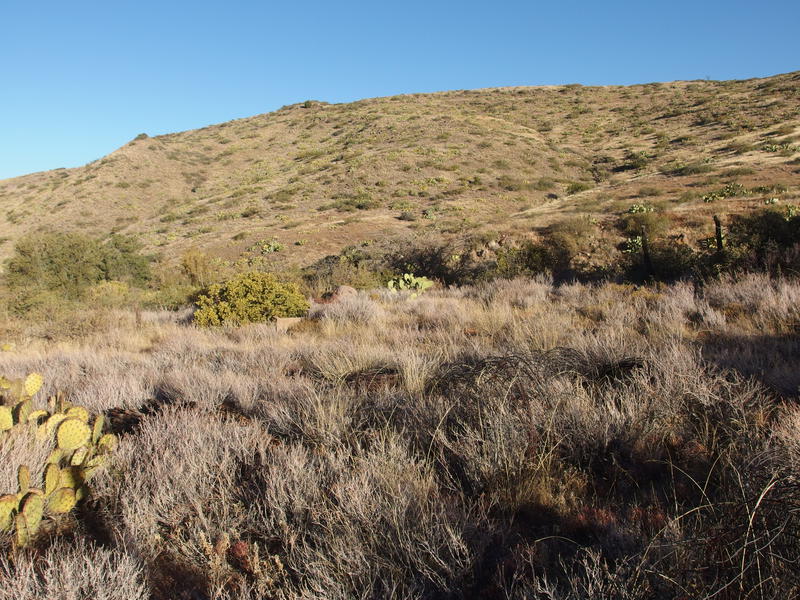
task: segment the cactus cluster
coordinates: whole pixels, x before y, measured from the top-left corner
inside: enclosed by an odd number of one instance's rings
[[[412,291],[414,296],[423,292],[434,285],[433,281],[425,277],[417,277],[410,273],[406,273],[394,279],[389,280],[387,284],[388,289],[395,291]]]
[[[104,419],[102,415],[91,417],[85,408],[73,405],[59,396],[48,399],[48,410],[32,410],[32,399],[42,386],[42,376],[34,372],[22,380],[10,380],[0,377],[0,386],[3,396],[0,406],[0,438],[19,428],[28,428],[38,441],[52,448],[44,468],[42,488],[31,487],[31,470],[25,465],[18,465],[18,492],[0,496],[0,531],[14,531],[17,547],[27,546],[40,529],[43,519],[67,513],[89,493],[88,482],[96,470],[104,464],[109,454],[116,448],[117,440],[113,434],[103,433]]]

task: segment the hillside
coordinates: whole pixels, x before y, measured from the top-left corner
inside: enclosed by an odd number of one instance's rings
[[[710,233],[712,213],[729,214],[763,206],[765,200],[793,201],[800,193],[800,71],[764,79],[659,83],[630,86],[585,87],[578,85],[492,89],[397,96],[336,105],[310,101],[270,113],[195,130],[155,137],[140,136],[108,156],[79,168],[53,170],[0,181],[0,224],[4,232],[0,258],[8,258],[17,237],[39,229],[77,230],[101,236],[116,232],[137,234],[146,246],[171,259],[193,246],[227,258],[235,258],[258,241],[276,239],[286,246],[280,259],[300,265],[352,244],[409,230],[435,230],[445,235],[477,230],[522,235],[575,215],[587,215],[600,237],[621,238],[612,223],[634,203],[648,203],[669,216],[673,236],[682,233],[691,244]],[[610,245],[598,244],[599,253]]]

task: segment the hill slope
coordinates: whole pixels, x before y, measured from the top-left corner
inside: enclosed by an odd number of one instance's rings
[[[310,101],[270,113],[191,131],[149,138],[143,135],[104,158],[79,168],[56,170],[0,181],[0,224],[5,232],[0,257],[8,257],[18,236],[40,229],[78,230],[101,236],[114,232],[137,234],[149,249],[159,249],[174,258],[191,246],[232,259],[257,241],[275,238],[286,245],[284,260],[302,264],[348,245],[413,228],[437,230],[444,235],[475,230],[522,234],[574,215],[589,215],[601,230],[634,202],[656,204],[669,215],[675,232],[686,231],[692,240],[710,229],[709,214],[747,210],[774,196],[788,202],[800,194],[800,72],[747,81],[658,83],[625,87],[523,87],[398,96],[334,105]],[[745,187],[742,195],[707,204],[701,197],[734,181]]]

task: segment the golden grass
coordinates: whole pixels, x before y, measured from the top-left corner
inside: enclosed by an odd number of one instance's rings
[[[798,411],[790,404],[798,398],[800,347],[785,333],[799,322],[797,282],[752,276],[708,284],[700,295],[688,284],[643,288],[610,284],[555,286],[545,278],[429,292],[416,299],[375,291],[311,309],[313,317],[285,334],[268,325],[201,330],[169,314],[117,315],[83,338],[54,347],[19,326],[16,351],[0,354],[0,372],[14,377],[35,369],[45,375],[46,394],[58,390],[93,411],[106,413],[122,441],[111,465],[94,483],[94,496],[52,536],[12,560],[0,560],[0,598],[33,598],[83,586],[100,598],[553,598],[792,597],[800,584],[795,566],[800,519]],[[33,451],[16,443],[0,446],[0,465],[30,461],[36,481],[41,467]],[[0,468],[0,484],[13,488],[13,474]]]

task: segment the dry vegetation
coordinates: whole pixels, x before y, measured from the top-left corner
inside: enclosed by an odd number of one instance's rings
[[[110,467],[95,480],[93,495],[62,530],[13,558],[0,558],[0,599],[77,598],[127,599],[386,598],[606,599],[791,598],[800,595],[800,411],[796,405],[800,383],[800,284],[751,274],[697,286],[688,283],[642,288],[620,285],[554,284],[546,278],[522,279],[429,292],[415,299],[383,289],[312,307],[310,318],[285,334],[268,325],[206,330],[182,323],[179,313],[96,312],[92,332],[68,342],[46,342],[35,332],[18,331],[15,350],[0,355],[0,372],[14,377],[35,370],[45,375],[45,394],[60,390],[76,403],[106,414],[121,442]],[[0,482],[11,485],[9,466],[25,449],[4,446],[0,451]]]
[[[48,227],[104,237],[113,232],[136,235],[148,252],[158,250],[173,264],[188,250],[198,248],[232,261],[275,238],[284,248],[272,258],[287,264],[307,264],[344,247],[402,232],[426,232],[446,236],[482,231],[492,235],[530,236],[549,225],[578,216],[593,224],[584,232],[590,243],[582,250],[584,263],[604,263],[628,234],[617,230],[615,220],[634,204],[649,204],[660,215],[663,234],[682,235],[692,247],[712,233],[711,214],[730,215],[749,211],[776,197],[779,203],[795,202],[799,192],[800,72],[763,79],[658,83],[625,87],[525,87],[406,95],[335,105],[310,101],[270,113],[186,132],[154,137],[141,136],[113,153],[84,167],[39,173],[0,182],[0,259],[10,256],[15,241],[25,234]],[[730,184],[740,185],[735,194],[719,194]]]
[[[60,391],[73,402],[106,417],[121,445],[75,512],[49,522],[31,546],[14,550],[10,534],[0,532],[0,600],[97,598],[111,600],[474,598],[505,600],[794,598],[800,596],[800,283],[800,144],[800,72],[756,80],[589,88],[574,86],[463,91],[375,99],[339,106],[312,101],[202,130],[135,140],[107,157],[81,168],[40,173],[0,182],[0,257],[9,257],[0,287],[0,374],[15,378],[36,370],[45,376],[44,396]],[[235,295],[259,318],[273,314],[247,281],[268,278],[258,271],[273,271],[295,291],[298,311],[316,297],[307,318],[287,332],[269,324],[204,329],[192,323],[192,313],[144,309],[200,303],[209,285],[242,276]],[[28,465],[38,486],[49,452],[16,430],[0,440],[0,494],[14,491],[20,463]],[[417,296],[380,287],[416,274],[441,287]],[[362,289],[330,301],[326,294],[343,283]]]

